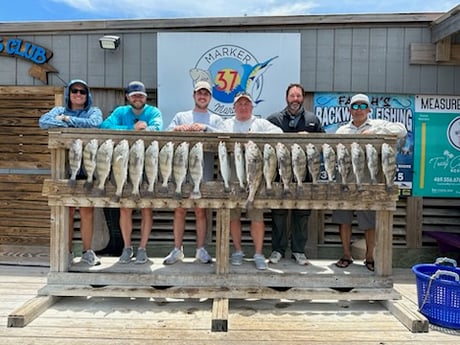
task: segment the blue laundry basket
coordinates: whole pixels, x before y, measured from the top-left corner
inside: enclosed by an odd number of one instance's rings
[[[460,271],[457,267],[456,261],[448,258],[438,258],[434,264],[420,264],[413,266],[412,270],[416,276],[416,282],[419,311],[433,324],[452,329],[460,329],[460,280],[459,282]],[[445,263],[451,264],[453,266],[446,266]]]

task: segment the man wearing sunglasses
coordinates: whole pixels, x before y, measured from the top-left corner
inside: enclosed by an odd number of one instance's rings
[[[272,209],[272,252],[269,258],[270,262],[276,264],[284,257],[288,246],[288,217],[290,214],[290,233],[291,255],[298,265],[307,265],[308,261],[305,252],[305,248],[307,240],[307,229],[310,210],[292,209],[293,210],[281,209]],[[287,133],[325,132],[319,120],[313,113],[306,111],[303,105],[305,92],[301,84],[291,84],[287,87],[286,94],[286,100],[287,106],[281,111],[271,115],[266,119]],[[307,181],[311,181],[311,176],[306,176]]]
[[[92,96],[89,87],[85,81],[76,79],[69,82],[64,91],[64,106],[56,106],[40,117],[39,122],[40,128],[45,129],[60,127],[70,127],[87,128],[98,127],[102,122],[102,113],[100,109],[92,106]],[[91,248],[92,244],[94,213],[94,207],[80,207],[80,227],[83,249],[83,253],[81,261],[91,266],[100,264],[100,260]],[[75,207],[69,207],[69,266],[73,260],[72,245],[74,226],[74,221]],[[85,173],[81,170],[78,174],[77,179],[86,179]]]
[[[332,223],[338,223],[343,250],[343,256],[337,261],[335,265],[340,268],[347,268],[353,261],[351,253],[351,239],[353,214],[356,214],[359,229],[364,231],[366,246],[365,266],[369,271],[374,271],[374,264],[373,253],[375,246],[375,211],[368,211],[334,210],[332,216]],[[403,124],[379,119],[372,119],[368,117],[371,111],[369,97],[363,94],[356,94],[351,98],[350,105],[351,121],[338,129],[336,134],[390,134],[397,135],[398,138],[404,138],[408,132]],[[351,180],[354,177],[350,176]]]

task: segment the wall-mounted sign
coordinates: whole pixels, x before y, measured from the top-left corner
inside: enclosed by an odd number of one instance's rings
[[[0,55],[10,57],[23,59],[33,64],[29,71],[29,75],[40,80],[47,85],[48,81],[47,73],[52,72],[58,72],[55,68],[48,63],[53,55],[53,52],[43,47],[31,42],[19,38],[5,37],[0,37]]]
[[[435,197],[447,197],[460,198],[460,96],[417,95],[415,99],[415,127],[416,131],[414,169],[414,187],[413,192],[414,196]]]
[[[237,93],[243,91],[250,93],[254,103],[254,115],[265,117],[276,111],[282,110],[286,106],[285,91],[288,85],[293,82],[299,82],[300,70],[300,33],[215,33],[195,32],[191,33],[161,32],[158,36],[158,105],[162,112],[166,127],[177,112],[186,110],[193,106],[193,86],[199,81],[204,80],[209,82],[212,87],[212,97],[209,107],[209,111],[225,118],[234,116],[233,99]],[[179,98],[173,95],[182,95]]]
[[[414,132],[413,125],[414,103],[414,96],[410,95],[386,94],[378,94],[368,93],[371,105],[371,110],[370,117],[373,119],[381,119],[393,122],[400,122],[406,127],[407,135],[405,139],[399,141],[397,146],[398,152],[396,161],[397,165],[397,172],[395,178],[395,183],[399,186],[401,195],[407,196],[411,194],[412,182],[412,176],[414,153]],[[327,133],[335,133],[338,128],[351,120],[351,116],[349,108],[350,100],[354,93],[315,93],[314,98],[314,111],[316,115],[320,120]],[[327,175],[322,177],[326,179]]]

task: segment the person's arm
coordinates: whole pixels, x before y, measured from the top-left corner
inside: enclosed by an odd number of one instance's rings
[[[146,131],[158,131],[162,130],[163,126],[163,121],[161,112],[158,108],[154,107],[152,107],[150,119],[147,125]]]
[[[396,122],[392,122],[384,120],[374,120],[372,127],[368,132],[375,134],[388,134],[395,135],[399,138],[403,138],[407,135],[407,131],[405,127],[402,123]]]
[[[182,124],[180,113],[177,113],[173,118],[170,123],[166,129],[166,131],[173,131],[175,128],[176,127]]]
[[[256,122],[256,127],[258,127],[256,131],[258,132],[267,133],[283,133],[282,129],[265,119],[257,119]]]
[[[96,107],[91,107],[88,111],[88,117],[68,116],[68,121],[67,119],[65,120],[69,126],[69,127],[86,128],[96,128],[100,126],[103,120],[102,115],[102,113],[100,109]]]
[[[213,117],[213,120],[211,124],[210,125],[206,125],[205,131],[208,132],[223,132],[227,131],[225,129],[224,120],[219,116],[215,117]]]
[[[106,129],[119,130],[134,130],[134,127],[135,123],[128,125],[124,125],[122,120],[121,122],[121,116],[123,116],[122,112],[117,109],[115,109],[109,117],[108,117],[104,120],[100,126],[100,128]]]
[[[39,127],[43,129],[46,129],[60,127],[64,127],[66,128],[70,126],[64,121],[62,120],[57,120],[56,117],[64,114],[65,108],[61,106],[58,106],[53,108],[48,112],[42,115],[39,120]]]

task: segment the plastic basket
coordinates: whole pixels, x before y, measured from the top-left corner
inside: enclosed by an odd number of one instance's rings
[[[460,329],[460,280],[459,282],[460,271],[457,267],[456,261],[448,258],[438,258],[434,264],[420,264],[413,266],[412,270],[416,276],[416,282],[419,311],[433,324],[448,328],[456,329]],[[453,266],[446,266],[445,263],[449,263]]]

